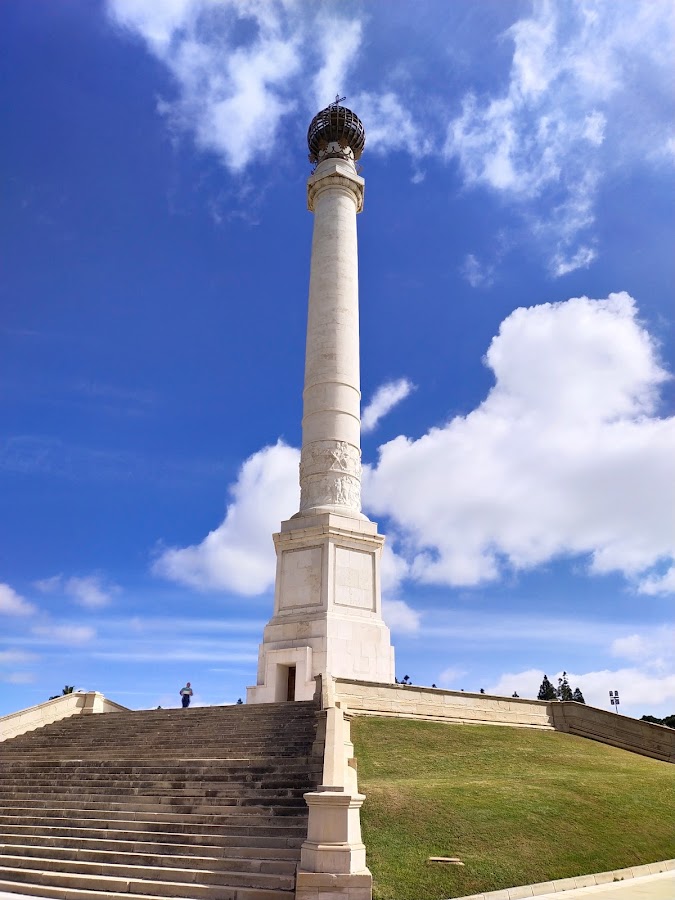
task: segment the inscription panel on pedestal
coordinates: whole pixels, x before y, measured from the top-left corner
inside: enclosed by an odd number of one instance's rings
[[[309,606],[317,606],[321,604],[322,546],[291,550],[284,550],[282,558],[280,600],[279,609],[281,613],[286,609]]]
[[[375,555],[370,552],[336,546],[335,551],[334,600],[335,604],[366,610],[375,610]]]

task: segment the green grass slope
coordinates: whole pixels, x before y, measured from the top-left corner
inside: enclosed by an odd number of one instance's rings
[[[361,814],[368,864],[374,876],[374,900],[434,900],[659,861],[675,856],[675,766],[574,736],[554,732],[495,726],[457,725],[386,718],[361,718],[352,720],[352,736],[358,761],[359,789],[367,795]],[[426,863],[429,856],[460,857],[465,866]]]

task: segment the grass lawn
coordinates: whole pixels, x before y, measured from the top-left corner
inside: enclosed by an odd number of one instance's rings
[[[675,766],[574,736],[554,732],[495,726],[459,725],[386,718],[363,717],[352,720],[352,736],[358,761],[359,789],[367,795],[361,814],[368,865],[374,875],[374,900],[436,900],[658,861],[675,857]],[[459,856],[465,867],[426,863],[429,856]]]

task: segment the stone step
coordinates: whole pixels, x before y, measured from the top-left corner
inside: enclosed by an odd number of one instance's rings
[[[28,847],[39,853],[49,850],[86,853],[91,852],[98,852],[106,854],[133,854],[159,856],[188,857],[239,860],[250,859],[257,861],[283,861],[295,867],[297,860],[297,848],[266,846],[262,845],[267,841],[273,844],[273,839],[260,838],[260,846],[243,846],[235,841],[231,846],[222,846],[222,842],[217,844],[160,843],[155,841],[98,839],[79,836],[75,838],[62,836],[18,834],[3,834],[1,847],[20,847],[24,851]],[[179,835],[182,840],[185,836]]]
[[[225,743],[229,746],[256,747],[275,738],[281,738],[284,743],[294,744],[306,740],[312,736],[309,729],[296,729],[280,734],[279,729],[275,728],[267,732],[261,729],[249,735],[228,734],[225,739],[220,729],[210,732],[195,732],[188,729],[183,729],[175,734],[168,732],[143,732],[133,735],[121,736],[111,729],[110,733],[100,730],[94,734],[87,735],[64,731],[60,734],[51,734],[46,729],[44,734],[37,734],[30,742],[30,749],[49,746],[55,740],[63,741],[67,746],[76,746],[91,747],[104,741],[113,740],[121,747],[131,746],[136,747],[148,744],[163,746],[175,746],[193,749],[194,738],[198,739],[200,744],[221,746]],[[7,752],[19,751],[18,745],[14,746],[7,740]],[[29,749],[27,741],[22,749]]]
[[[52,799],[56,802],[74,796],[95,799],[108,798],[112,800],[125,800],[150,798],[162,803],[167,802],[165,798],[178,797],[187,801],[192,797],[218,801],[228,806],[231,802],[269,802],[277,799],[302,803],[303,796],[315,782],[305,778],[304,783],[290,787],[287,782],[281,782],[278,786],[253,783],[229,782],[222,786],[209,788],[205,785],[200,794],[198,784],[166,788],[132,781],[121,787],[119,781],[109,783],[81,781],[79,791],[72,785],[49,785],[20,782],[12,787],[0,786],[0,800],[40,797],[44,799]]]
[[[174,866],[140,865],[126,865],[113,862],[97,862],[49,857],[0,855],[0,870],[5,878],[8,870],[24,870],[34,876],[35,870],[42,875],[57,876],[66,875],[90,877],[101,876],[117,879],[139,879],[154,884],[168,882],[192,886],[221,886],[291,890],[294,886],[294,875],[245,871],[229,871],[225,868],[214,871],[209,869],[179,868]]]
[[[219,871],[293,875],[296,867],[296,860],[270,859],[214,855],[184,855],[174,854],[168,860],[147,851],[110,851],[98,849],[75,847],[70,848],[59,845],[48,847],[43,846],[0,843],[0,862],[11,857],[26,859],[47,859],[57,861],[64,865],[71,861],[151,868],[162,866],[174,869]],[[9,860],[8,865],[14,864]]]
[[[31,753],[31,761],[47,763],[54,763],[65,758],[82,762],[94,761],[109,762],[137,760],[159,760],[175,764],[179,761],[197,760],[194,750],[177,748],[169,750],[157,747],[128,749],[123,753],[119,751],[108,753],[100,745],[90,750],[84,748],[37,750]],[[306,756],[306,743],[295,748],[272,751],[267,746],[256,752],[239,749],[230,753],[214,748],[212,753],[208,753],[208,748],[200,746],[200,759],[231,761],[251,760],[254,765],[257,760],[268,760],[283,764],[284,761]],[[26,753],[15,756],[3,751],[3,762],[19,761],[26,762]]]
[[[202,775],[218,772],[225,776],[238,773],[271,774],[281,768],[285,772],[304,771],[304,765],[317,763],[315,757],[303,754],[284,761],[270,756],[249,757],[185,757],[178,760],[165,758],[158,752],[152,760],[136,761],[133,756],[115,759],[89,756],[84,758],[61,755],[57,760],[50,762],[29,758],[27,754],[11,760],[3,751],[2,770],[5,775],[13,773],[54,774],[68,775],[87,772],[105,774],[147,774],[158,773],[164,775],[172,773]]]
[[[245,807],[280,807],[304,809],[305,803],[303,797],[310,787],[292,790],[287,789],[283,792],[292,796],[281,796],[281,792],[245,787],[238,790],[232,788],[226,792],[204,792],[208,795],[178,790],[160,792],[136,790],[132,788],[112,788],[107,791],[102,788],[94,790],[88,785],[82,785],[81,789],[68,788],[39,791],[40,799],[35,801],[36,792],[34,788],[16,788],[12,791],[0,791],[0,806],[62,805],[68,806],[81,802],[89,806],[102,803],[108,805],[118,803],[128,806],[132,804],[161,807],[191,804],[216,812],[221,806],[224,810],[232,806]]]
[[[10,824],[16,820],[36,820],[51,824],[62,819],[69,819],[81,821],[96,820],[109,822],[124,821],[132,821],[145,822],[149,825],[179,823],[186,828],[207,826],[214,827],[269,825],[278,824],[289,828],[306,826],[307,816],[303,815],[278,815],[267,810],[254,814],[244,811],[237,813],[233,807],[230,814],[215,813],[192,813],[189,808],[184,811],[168,812],[155,812],[143,809],[105,809],[80,807],[76,809],[17,807],[7,811],[0,811],[0,824],[5,823]]]
[[[132,900],[165,900],[169,897],[185,900],[200,900],[205,897],[214,900],[292,900],[294,892],[282,889],[268,889],[239,887],[231,888],[215,885],[188,885],[184,883],[158,882],[91,875],[72,875],[67,873],[45,872],[33,872],[23,869],[1,869],[0,874],[0,890],[28,894],[33,897],[47,897],[56,900]]]
[[[111,840],[131,842],[138,845],[145,844],[166,844],[199,847],[213,846],[222,848],[239,847],[274,849],[298,849],[305,838],[305,833],[290,836],[287,829],[278,829],[272,834],[261,834],[259,829],[235,830],[225,833],[204,833],[194,834],[189,832],[149,831],[130,828],[95,828],[66,825],[27,824],[23,823],[14,825],[1,833],[6,841],[11,833],[27,841],[34,837],[47,840],[63,840],[107,842]]]
[[[124,811],[128,810],[179,813],[186,812],[193,815],[203,814],[212,815],[234,815],[240,812],[250,815],[300,815],[305,813],[306,805],[303,799],[283,798],[274,798],[265,803],[258,798],[237,798],[228,803],[219,798],[207,798],[196,796],[170,796],[159,798],[148,796],[139,796],[127,798],[115,797],[102,798],[101,794],[90,797],[83,793],[77,794],[73,790],[73,797],[58,797],[58,808],[66,810],[93,809],[101,811]],[[16,809],[48,810],[55,808],[55,798],[34,799],[23,797],[0,797],[0,811],[11,812]]]
[[[206,839],[212,836],[222,841],[227,838],[253,837],[260,838],[266,837],[286,839],[291,838],[306,838],[307,827],[284,825],[271,825],[259,822],[254,825],[247,825],[243,823],[228,825],[203,825],[198,831],[181,823],[161,822],[147,822],[132,820],[124,820],[114,822],[114,830],[120,832],[143,832],[150,840],[161,835],[162,842],[166,841],[169,834],[180,834],[186,842],[206,843]],[[13,822],[9,816],[2,816],[0,820],[0,834],[11,831],[16,832],[18,827],[22,827],[32,834],[39,834],[47,828],[69,829],[63,833],[74,833],[104,836],[113,830],[107,819],[43,819],[31,821],[18,817]]]

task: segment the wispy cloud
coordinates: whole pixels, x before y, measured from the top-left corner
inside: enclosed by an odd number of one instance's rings
[[[178,93],[175,99],[163,99],[158,107],[175,129],[192,134],[199,148],[215,152],[232,172],[239,173],[254,160],[267,157],[277,150],[281,123],[296,108],[299,96],[307,108],[327,105],[344,86],[345,77],[361,45],[362,26],[358,16],[328,14],[322,5],[309,6],[275,0],[262,4],[249,0],[215,3],[210,0],[180,0],[168,6],[151,0],[108,0],[108,13],[114,22],[145,42],[147,49],[170,70]]]
[[[421,624],[421,613],[413,608],[403,600],[389,600],[385,598],[383,601],[383,607],[382,614],[385,621],[389,628],[395,633],[416,634],[419,632]]]
[[[508,85],[484,97],[470,92],[463,97],[461,113],[450,122],[445,147],[446,158],[458,160],[468,186],[484,186],[517,202],[534,230],[551,248],[550,269],[557,277],[589,265],[597,257],[592,233],[598,189],[604,173],[629,157],[640,165],[660,130],[664,146],[668,119],[660,105],[635,102],[630,118],[624,115],[635,86],[668,78],[666,46],[674,25],[668,3],[656,2],[650,4],[573,2],[565,4],[535,3],[530,14],[514,23],[504,37],[514,45]],[[610,138],[612,151],[604,149]]]
[[[49,644],[58,643],[72,645],[85,644],[94,640],[96,636],[96,630],[90,626],[73,625],[67,624],[63,625],[50,624],[35,626],[32,630],[36,643],[44,643]]]
[[[197,477],[202,478],[217,475],[225,470],[223,463],[196,459],[187,460],[148,458],[131,452],[106,448],[99,448],[68,443],[59,439],[40,435],[14,435],[0,440],[0,471],[56,477],[71,481],[127,481],[135,478],[151,480],[156,483],[170,483],[173,487],[178,483],[192,482]]]
[[[111,601],[113,594],[118,592],[119,588],[115,586],[104,588],[98,576],[70,577],[65,585],[66,592],[80,605],[89,609],[98,609],[108,605]]]
[[[482,287],[488,287],[493,283],[494,275],[494,266],[481,263],[475,254],[468,254],[465,259],[461,269],[461,274],[471,286],[475,288]]]
[[[609,4],[600,0],[571,0],[567,4],[535,3],[494,40],[510,51],[509,73],[487,85],[482,74],[449,111],[447,96],[432,96],[410,77],[400,77],[392,90],[390,65],[380,67],[366,90],[356,91],[348,100],[365,122],[369,153],[405,152],[413,162],[415,183],[424,178],[418,162],[433,155],[458,165],[465,187],[495,191],[523,217],[523,233],[539,242],[552,275],[559,277],[592,263],[598,252],[594,229],[596,203],[601,184],[622,166],[662,165],[672,154],[668,85],[673,23],[669,2],[658,0],[640,4],[622,0]],[[173,92],[157,105],[175,134],[189,134],[200,149],[215,153],[235,176],[277,151],[287,133],[300,130],[299,122],[333,99],[336,91],[348,93],[353,71],[378,50],[378,37],[387,35],[386,13],[370,10],[367,16],[347,4],[338,14],[321,4],[310,5],[286,0],[174,0],[170,4],[147,0],[107,0],[108,17],[123,33],[138,38],[171,76]],[[442,72],[448,65],[448,48],[429,38],[430,65]],[[490,280],[490,265],[482,261],[478,269],[467,257],[465,277],[484,285]],[[401,72],[408,63],[405,45],[397,62]]]
[[[407,397],[414,390],[414,386],[406,377],[383,384],[377,389],[370,402],[362,412],[361,423],[362,433],[368,433],[374,430],[382,418],[388,414],[394,407]]]
[[[38,658],[36,654],[34,654],[19,650],[6,650],[4,651],[0,651],[0,665],[20,665],[35,662]]]
[[[675,593],[675,565],[671,565],[663,574],[655,573],[644,578],[640,582],[638,586],[639,593],[652,596]]]
[[[37,679],[37,677],[35,673],[25,671],[25,672],[0,673],[0,682],[17,685],[22,685],[34,683]]]
[[[35,614],[37,610],[36,606],[26,600],[20,595],[8,584],[0,583],[0,615],[19,616],[29,616]]]
[[[106,584],[102,576],[98,574],[83,576],[75,576],[67,578],[60,574],[38,580],[33,585],[43,593],[52,593],[59,592],[81,606],[88,609],[100,609],[110,604],[114,596],[120,592],[121,588],[114,584]]]

